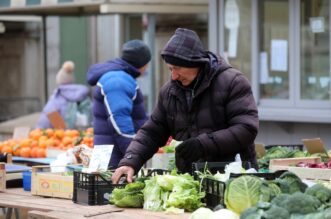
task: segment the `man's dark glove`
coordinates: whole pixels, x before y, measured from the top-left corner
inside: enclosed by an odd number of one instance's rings
[[[176,150],[176,157],[180,157],[188,163],[191,163],[198,160],[200,158],[204,156],[204,151],[202,146],[200,142],[197,138],[191,138],[187,140],[186,140],[182,143],[176,147],[175,152]]]

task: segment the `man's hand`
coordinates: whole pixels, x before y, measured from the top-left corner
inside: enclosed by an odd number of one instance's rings
[[[128,166],[122,166],[118,168],[115,171],[115,172],[112,177],[112,183],[114,184],[118,184],[119,180],[120,179],[122,175],[126,174],[127,176],[127,182],[130,183],[132,182],[132,180],[134,173],[134,169],[132,167]]]
[[[204,156],[204,151],[202,146],[200,142],[197,138],[191,138],[187,140],[177,146],[175,150],[176,152],[176,157],[180,157],[184,159],[186,163],[187,162],[190,163],[196,161],[200,158]]]

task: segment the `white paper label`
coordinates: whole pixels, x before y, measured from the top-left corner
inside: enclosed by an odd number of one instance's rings
[[[91,158],[87,172],[92,172],[105,171],[108,169],[108,165],[110,160],[114,145],[95,145],[92,152]]]
[[[288,44],[287,40],[273,39],[275,40],[271,40],[271,70],[276,71],[281,71],[286,72],[288,68]]]

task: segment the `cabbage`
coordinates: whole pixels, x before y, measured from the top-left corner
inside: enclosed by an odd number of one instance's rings
[[[209,219],[213,213],[213,211],[211,211],[211,210],[207,208],[206,208],[203,207],[199,208],[193,212],[189,219]]]
[[[210,219],[239,219],[239,215],[238,215],[232,211],[227,209],[221,209],[217,211],[216,211],[211,215]]]
[[[239,219],[239,215],[238,215],[232,211],[227,209],[221,209],[214,212],[207,208],[202,207],[193,212],[189,219]]]
[[[253,206],[259,201],[260,197],[260,188],[262,184],[262,180],[259,178],[254,176],[250,176],[246,175],[247,176],[242,176],[228,181],[226,188],[225,193],[224,201],[228,209],[233,211],[238,214],[239,214],[246,209],[252,206]]]

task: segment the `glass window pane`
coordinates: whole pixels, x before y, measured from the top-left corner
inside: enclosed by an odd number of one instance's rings
[[[225,19],[225,44],[225,50],[224,55],[228,60],[231,65],[239,70],[250,80],[251,78],[251,0],[226,0],[224,9]]]
[[[260,50],[259,57],[259,63],[260,95],[261,99],[289,99],[289,66],[288,62],[289,52],[288,46],[289,26],[289,1],[285,0],[265,0],[263,1],[258,1],[259,7],[259,45]]]
[[[329,47],[330,49],[329,18],[329,0],[320,0],[316,1],[306,0],[301,0],[300,32],[301,42],[301,52],[300,56],[301,70],[301,99],[308,100],[329,100],[330,96],[329,92],[330,80],[330,54]]]

